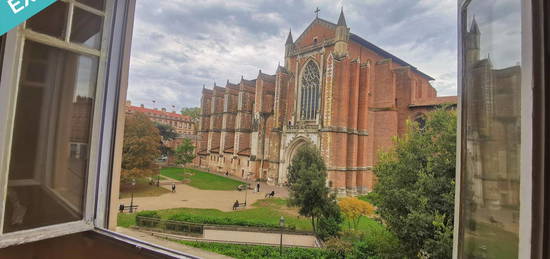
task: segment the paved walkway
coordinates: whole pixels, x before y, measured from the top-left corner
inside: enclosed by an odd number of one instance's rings
[[[175,250],[198,257],[209,259],[230,259],[233,257],[230,257],[207,251],[201,249],[188,246],[171,241],[161,238],[156,237],[148,233],[143,232],[127,228],[117,227],[116,232],[136,238],[151,243],[171,249]]]
[[[134,204],[139,206],[138,211],[147,210],[155,210],[175,208],[190,208],[217,209],[223,211],[231,211],[234,203],[237,199],[242,204],[245,200],[245,195],[249,209],[253,203],[260,199],[264,199],[266,193],[275,190],[277,197],[288,198],[288,193],[285,188],[272,186],[262,183],[260,187],[260,192],[258,193],[251,190],[245,191],[230,191],[202,190],[183,184],[176,180],[161,180],[161,188],[165,188],[171,191],[171,183],[176,183],[176,192],[163,194],[159,196],[149,197],[134,197]],[[130,205],[130,198],[123,198],[118,201],[122,204]]]
[[[204,229],[203,239],[227,242],[236,242],[260,244],[271,245],[276,245],[280,244],[280,233],[268,233],[240,231]],[[283,234],[283,245],[288,246],[312,247],[316,247],[316,237],[309,235]]]
[[[261,245],[276,246],[280,245],[281,234],[279,233],[258,232],[246,231],[225,230],[205,229],[202,237],[194,237],[177,234],[166,233],[147,230],[139,230],[148,235],[152,235],[158,237],[180,240],[207,242],[226,243],[238,244]],[[297,234],[283,233],[283,245],[286,246],[311,248],[318,247],[317,239],[312,235],[301,235]]]

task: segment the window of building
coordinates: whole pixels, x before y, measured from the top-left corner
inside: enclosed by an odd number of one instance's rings
[[[503,246],[511,258],[517,258],[519,249],[520,201],[520,160],[522,122],[521,114],[522,106],[522,22],[521,17],[522,1],[518,0],[486,1],[474,0],[466,3],[461,10],[462,72],[461,84],[463,99],[462,105],[461,174],[461,190],[459,242],[458,250],[459,258],[501,258]],[[498,246],[493,242],[498,241]]]
[[[314,61],[310,60],[305,66],[304,70],[303,70],[300,82],[301,82],[300,93],[300,118],[303,120],[315,120],[318,112],[320,100],[320,75],[319,68]]]

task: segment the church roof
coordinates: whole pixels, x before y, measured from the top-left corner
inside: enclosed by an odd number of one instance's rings
[[[357,35],[353,33],[350,33],[350,39],[363,46],[371,50],[382,57],[392,59],[392,61],[402,66],[407,66],[411,68],[411,70],[430,80],[435,80],[434,78],[422,72],[415,67],[405,61],[390,53],[386,51],[372,43]],[[314,24],[320,24],[327,27],[331,29],[336,29],[337,25],[329,21],[316,17],[310,24],[302,33],[297,39],[296,42],[298,42]],[[341,18],[342,17],[344,19],[342,14]]]

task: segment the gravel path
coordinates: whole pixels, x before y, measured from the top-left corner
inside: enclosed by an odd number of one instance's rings
[[[134,197],[134,204],[139,206],[138,211],[149,210],[155,210],[175,208],[190,208],[217,209],[223,211],[231,211],[233,203],[237,200],[242,204],[245,200],[245,195],[247,201],[248,207],[259,199],[265,199],[265,194],[274,189],[276,193],[276,197],[288,198],[288,192],[282,187],[269,186],[262,183],[260,189],[259,193],[250,190],[246,193],[245,191],[227,191],[205,190],[201,190],[179,182],[175,180],[161,180],[161,188],[165,188],[171,191],[171,182],[176,183],[176,193],[168,193],[154,197]],[[121,204],[130,205],[130,198],[124,198],[119,200]]]

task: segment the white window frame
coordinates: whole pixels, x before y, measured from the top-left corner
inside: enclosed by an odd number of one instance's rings
[[[115,1],[105,1],[105,11],[97,10],[82,4],[74,0],[61,0],[68,4],[67,31],[64,39],[59,39],[51,36],[25,29],[25,22],[7,33],[2,73],[2,80],[0,88],[0,118],[4,123],[0,127],[0,177],[0,248],[23,243],[95,229],[93,222],[95,217],[96,193],[99,153],[101,155],[100,146],[95,143],[101,138],[102,129],[101,128],[103,117],[105,113],[105,95],[106,85],[105,78],[111,39],[111,29],[113,25],[113,12],[115,8]],[[85,206],[83,210],[83,218],[79,220],[9,233],[3,233],[4,216],[7,193],[9,163],[17,97],[19,85],[24,46],[26,39],[76,53],[98,57],[99,61],[98,67],[96,91],[91,133],[90,152],[85,197]],[[71,28],[73,12],[76,7],[97,15],[103,17],[102,39],[100,49],[98,50],[70,42]]]

